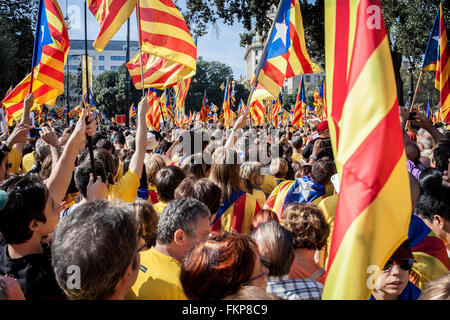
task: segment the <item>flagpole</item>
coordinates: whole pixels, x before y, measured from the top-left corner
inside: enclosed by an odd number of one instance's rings
[[[126,109],[129,108],[130,103],[129,98],[130,94],[130,75],[127,67],[126,73],[125,84],[126,104],[125,102],[126,127],[130,127],[131,120]],[[127,21],[127,37],[126,44],[127,42],[126,57],[126,62],[130,61],[130,18],[128,18]]]
[[[144,79],[144,72],[142,54],[142,47],[141,30],[140,11],[140,2],[141,1],[137,0],[136,5],[136,11],[138,30],[139,52],[140,58],[141,73],[142,91],[143,96],[145,96]]]
[[[411,103],[411,105],[409,109],[409,112],[411,112],[413,108],[417,95],[418,91],[421,81],[423,74],[423,69],[422,69],[420,74],[419,77],[416,87],[413,99]]]
[[[87,2],[86,0],[84,1],[85,7],[84,13],[85,27],[85,53],[86,75],[86,92],[88,106],[90,104],[89,85],[89,79],[88,56],[88,52],[87,29]],[[92,137],[88,135],[86,135],[86,139],[87,139],[90,158],[91,168],[94,177],[94,181],[95,183],[97,177],[96,175],[94,157],[93,150]],[[90,110],[89,108],[88,114],[85,120],[86,120],[86,124],[89,117]],[[85,103],[82,98],[82,106],[85,107]]]
[[[33,82],[34,74],[34,66],[36,62],[37,57],[38,45],[39,39],[37,39],[38,35],[39,35],[39,31],[38,29],[41,24],[42,6],[42,0],[39,0],[39,5],[38,14],[37,18],[35,31],[36,31],[34,42],[33,51],[32,62],[31,71],[30,84],[30,88],[29,93],[32,93]]]

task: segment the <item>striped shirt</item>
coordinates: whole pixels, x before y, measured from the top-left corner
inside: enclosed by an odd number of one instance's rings
[[[268,281],[267,292],[289,300],[321,300],[323,288],[322,284],[316,281],[309,279],[291,279],[288,274],[281,276],[269,276]]]

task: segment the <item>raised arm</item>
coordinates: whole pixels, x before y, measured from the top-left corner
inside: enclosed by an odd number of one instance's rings
[[[91,114],[90,114],[88,109],[83,109],[80,117],[77,123],[73,133],[69,139],[63,152],[51,174],[47,181],[45,182],[49,190],[52,194],[56,203],[62,201],[66,193],[71,180],[72,174],[75,167],[75,161],[78,154],[86,139],[86,135],[92,136],[96,130],[96,122]],[[88,124],[86,124],[85,118],[89,113]]]
[[[146,115],[149,109],[148,101],[145,95],[140,102],[138,108],[138,118],[136,134],[136,149],[130,161],[129,170],[133,171],[137,174],[139,178],[141,177],[144,160],[146,152],[147,140],[147,134]]]

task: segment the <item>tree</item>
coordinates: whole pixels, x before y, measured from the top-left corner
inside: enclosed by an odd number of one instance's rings
[[[415,67],[419,67],[427,46],[429,36],[440,0],[425,1],[417,0],[381,0],[384,19],[390,44],[397,85],[399,104],[404,105],[404,85],[401,73],[402,64],[405,59],[410,60]],[[235,20],[242,22],[246,31],[241,36],[241,43],[244,47],[253,41],[257,33],[265,39],[271,25],[271,21],[267,15],[272,6],[278,5],[279,0],[224,0],[211,2],[206,0],[187,0],[186,10],[185,14],[191,30],[197,36],[201,36],[206,33],[207,23],[214,23],[220,20],[227,24],[233,24]],[[312,60],[324,67],[324,0],[309,1],[305,0],[300,0],[307,48]],[[450,2],[443,3],[445,22],[450,23],[449,15]]]
[[[32,54],[34,39],[33,32],[35,27],[35,23],[37,11],[37,1],[18,0],[12,1],[4,0],[0,0],[0,62],[0,92],[1,99],[10,86],[15,86],[31,71]]]
[[[224,99],[224,92],[220,88],[221,84],[226,82],[228,77],[230,87],[233,80],[232,75],[232,70],[230,67],[223,63],[215,61],[206,61],[201,57],[199,57],[197,63],[197,70],[196,74],[193,78],[191,84],[185,103],[185,107],[186,113],[200,111],[205,90],[208,97],[209,103],[213,103],[219,107],[221,107]],[[246,100],[249,94],[249,92],[244,85],[238,84],[234,87],[236,92],[235,99],[236,103],[233,109],[235,110],[239,103],[240,99]]]

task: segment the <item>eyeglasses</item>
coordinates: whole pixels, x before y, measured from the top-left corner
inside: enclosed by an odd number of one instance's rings
[[[399,265],[402,270],[408,271],[412,269],[414,263],[414,259],[403,259],[402,263],[400,264]],[[383,269],[383,271],[389,271],[392,267],[394,263],[394,260],[390,259],[389,259]]]

